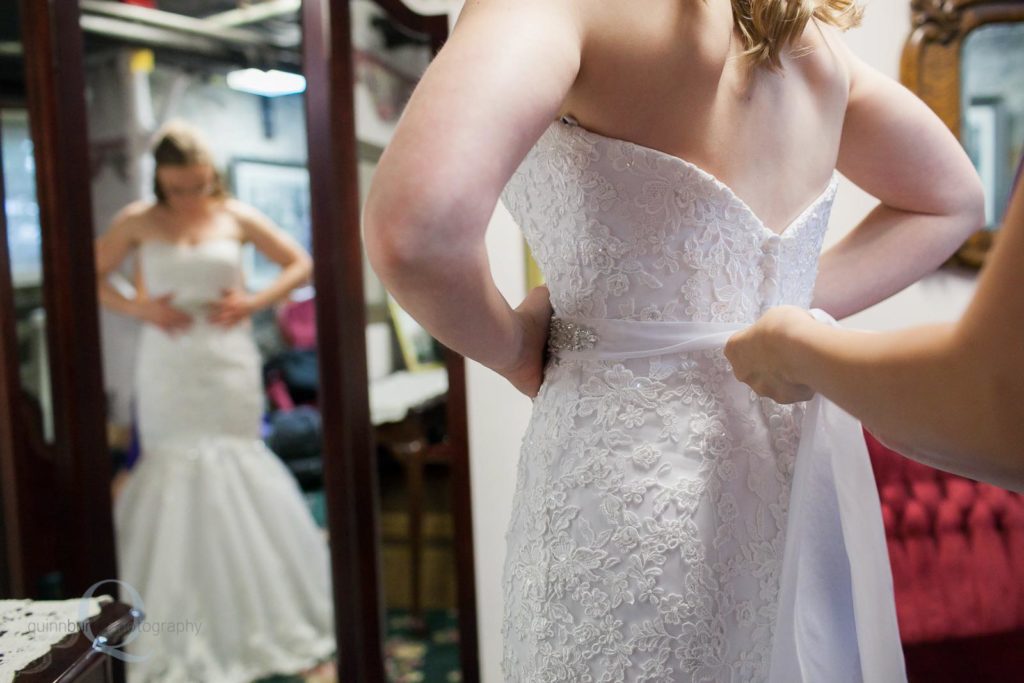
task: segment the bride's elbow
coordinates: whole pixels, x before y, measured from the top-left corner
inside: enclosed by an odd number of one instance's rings
[[[393,211],[379,205],[372,205],[368,203],[362,219],[363,236],[368,262],[376,274],[384,281],[390,273],[398,272],[407,266],[415,256],[414,241],[411,236],[414,231],[403,218]]]
[[[955,218],[952,230],[957,241],[958,246],[972,234],[985,227],[986,223],[985,207],[986,203],[984,188],[980,179],[975,172],[964,179],[952,201],[951,212]]]
[[[473,258],[483,244],[485,231],[474,229],[479,222],[473,212],[459,213],[458,208],[440,207],[423,202],[400,202],[367,204],[362,221],[363,236],[368,262],[385,286],[397,278],[417,279],[423,276],[448,271],[453,265]]]
[[[404,202],[397,200],[396,193],[391,185],[387,184],[379,177],[375,177],[368,190],[360,217],[361,232],[368,262],[376,274],[382,279],[407,257],[405,249],[406,241],[402,235],[407,230],[404,226],[407,222],[405,213],[402,209]]]

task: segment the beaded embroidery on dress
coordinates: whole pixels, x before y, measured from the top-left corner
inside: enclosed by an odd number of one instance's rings
[[[128,683],[193,683],[197,681],[244,683],[276,673],[292,673],[312,667],[335,652],[329,550],[292,474],[259,436],[263,401],[260,355],[253,338],[250,319],[227,328],[205,321],[210,304],[220,298],[222,289],[242,284],[240,243],[233,239],[210,239],[193,246],[147,241],[141,247],[142,271],[151,296],[175,293],[171,304],[194,315],[191,328],[173,336],[148,323],[141,329],[135,369],[135,404],[142,454],[116,501],[114,513],[120,579],[138,591],[146,621],[127,639],[129,654],[140,659],[126,665]],[[133,603],[133,596],[122,591],[121,600]]]
[[[805,404],[783,405],[759,397],[735,379],[720,349],[617,360],[550,358],[521,448],[504,566],[503,669],[507,681],[673,681],[714,682],[767,680],[777,611],[790,489]],[[823,192],[779,235],[768,229],[730,188],[692,163],[664,152],[590,131],[569,118],[554,121],[531,149],[500,196],[522,230],[550,290],[557,347],[579,349],[595,344],[593,330],[565,327],[564,318],[753,323],[768,307],[781,304],[809,307],[820,253],[837,184],[835,173]],[[857,672],[850,670],[832,680],[856,680]]]

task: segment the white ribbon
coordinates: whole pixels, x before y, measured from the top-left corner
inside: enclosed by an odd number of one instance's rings
[[[893,588],[879,497],[860,422],[819,393],[806,403],[790,496],[769,683],[902,683],[907,680],[896,616]],[[672,321],[647,321],[573,318],[573,322],[590,327],[599,338],[593,348],[555,351],[560,357],[584,360],[593,359],[616,360],[721,348],[745,324]],[[819,308],[809,312],[821,322],[837,326],[836,321]]]

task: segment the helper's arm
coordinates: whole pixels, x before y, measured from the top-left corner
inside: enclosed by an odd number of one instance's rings
[[[725,350],[738,377],[763,394],[782,400],[798,400],[817,390],[851,413],[889,446],[924,464],[1024,492],[1024,181],[1018,184],[998,240],[981,275],[975,296],[960,322],[881,333],[837,329],[816,322],[800,309],[789,307],[772,308],[755,325],[734,336]]]

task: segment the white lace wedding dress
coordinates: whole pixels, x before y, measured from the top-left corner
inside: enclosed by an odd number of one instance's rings
[[[521,227],[548,284],[554,311],[551,351],[520,455],[504,572],[503,669],[508,682],[600,681],[838,683],[849,681],[896,683],[905,679],[878,498],[859,423],[824,399],[787,406],[759,397],[734,378],[721,350],[729,334],[756,320],[770,305],[809,305],[837,178],[779,235],[769,230],[730,188],[692,163],[658,150],[598,134],[565,117],[550,124],[501,193],[503,202]]]
[[[151,325],[142,325],[136,364],[136,408],[142,455],[115,503],[115,520],[119,577],[138,593],[146,620],[129,636],[129,682],[194,683],[242,683],[274,673],[294,673],[329,657],[335,650],[328,548],[292,475],[261,440],[259,427],[263,405],[259,355],[248,319],[228,329],[204,320],[210,304],[220,298],[222,289],[242,284],[240,243],[233,239],[211,239],[192,246],[147,240],[140,248],[142,271],[151,297],[175,293],[171,304],[193,314],[193,326],[174,337]],[[131,590],[121,590],[121,599],[133,603]]]

